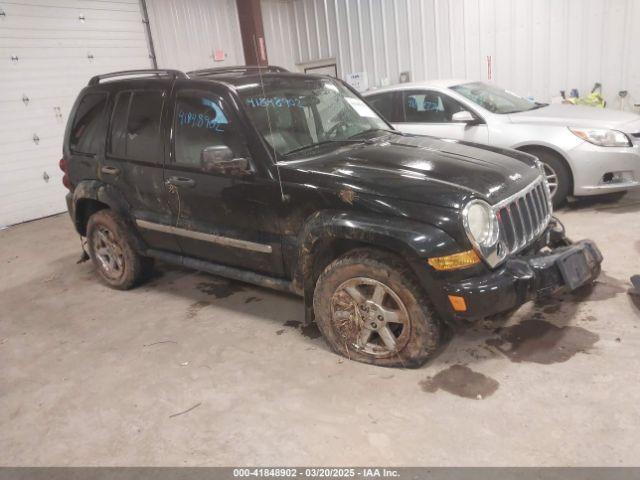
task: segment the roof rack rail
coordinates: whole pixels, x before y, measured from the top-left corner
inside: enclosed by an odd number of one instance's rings
[[[179,78],[188,78],[187,74],[181,71],[168,69],[141,69],[139,70],[130,70],[114,72],[95,76],[90,79],[88,85],[92,86],[99,84],[102,80],[114,78],[118,77],[133,76],[145,75],[168,76]]]
[[[229,66],[227,67],[220,67],[196,70],[188,72],[188,75],[199,76],[205,76],[230,73],[247,73],[260,71],[276,73],[281,72],[289,72],[288,70],[278,66]]]

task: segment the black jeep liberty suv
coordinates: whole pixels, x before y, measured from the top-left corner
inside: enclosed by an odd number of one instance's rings
[[[113,288],[128,289],[140,281],[156,259],[246,282],[295,293],[304,298],[307,322],[315,321],[332,349],[348,358],[379,365],[417,367],[437,351],[444,320],[478,319],[509,310],[537,297],[576,289],[598,277],[602,256],[592,241],[569,242],[560,223],[554,219],[546,179],[536,158],[525,153],[450,140],[402,134],[392,129],[353,89],[331,77],[294,74],[277,67],[236,67],[189,72],[162,70],[120,72],[93,77],[75,102],[66,131],[61,162],[69,211],[78,233],[86,238],[90,256],[101,279]]]

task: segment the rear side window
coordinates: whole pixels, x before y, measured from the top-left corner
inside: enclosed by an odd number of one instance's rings
[[[396,120],[393,117],[394,104],[393,106],[394,93],[392,92],[390,93],[385,93],[371,96],[366,98],[367,102],[384,117],[387,121],[392,122]]]
[[[155,163],[161,163],[163,158],[163,144],[160,133],[160,126],[163,101],[163,93],[159,91],[132,91],[119,93],[116,100],[111,121],[110,144],[109,154],[119,157]]]
[[[73,153],[88,154],[97,154],[105,137],[105,115],[104,115],[107,98],[107,93],[89,93],[82,98],[76,111],[71,130],[70,139],[70,149]]]

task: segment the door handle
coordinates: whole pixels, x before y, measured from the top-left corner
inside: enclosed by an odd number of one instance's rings
[[[117,175],[121,172],[120,171],[118,168],[110,166],[105,166],[101,167],[101,172],[106,174],[113,175]]]
[[[196,183],[194,179],[191,178],[181,177],[172,176],[167,179],[167,183],[177,186],[187,187],[191,188],[195,186]]]

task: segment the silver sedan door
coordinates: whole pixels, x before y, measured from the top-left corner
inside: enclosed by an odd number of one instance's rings
[[[396,121],[393,122],[394,127],[403,132],[424,135],[461,140],[479,143],[488,143],[488,127],[481,118],[469,110],[456,100],[445,94],[435,90],[417,89],[400,91],[396,97],[401,104]]]

